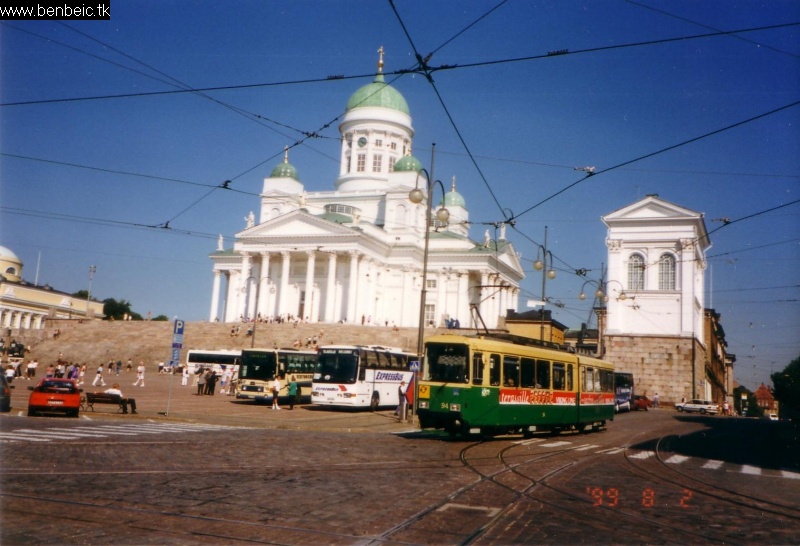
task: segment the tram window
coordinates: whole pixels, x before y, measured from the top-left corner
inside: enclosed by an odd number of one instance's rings
[[[567,365],[566,386],[566,390],[570,391],[574,390],[573,383],[573,367],[572,363]]]
[[[565,365],[562,363],[553,363],[553,390],[564,390],[565,386]]]
[[[550,362],[545,360],[538,360],[536,370],[536,388],[549,389],[550,387]]]
[[[594,368],[584,368],[582,390],[586,392],[592,392],[594,387]]]
[[[503,371],[504,385],[508,387],[516,387],[520,384],[519,379],[519,358],[514,356],[504,356]]]
[[[535,360],[528,358],[522,358],[521,363],[521,374],[520,387],[531,388],[535,386]]]
[[[601,388],[602,392],[614,392],[614,383],[613,372],[606,370],[600,370],[600,380]]]
[[[430,380],[434,381],[464,383],[468,382],[469,371],[468,352],[467,346],[462,344],[436,343],[427,344],[427,361],[430,374]]]
[[[474,353],[473,356],[473,367],[472,380],[473,384],[478,385],[483,385],[483,357],[482,353]]]
[[[495,354],[491,354],[489,358],[490,360],[490,384],[493,386],[500,386],[500,359],[499,355]]]

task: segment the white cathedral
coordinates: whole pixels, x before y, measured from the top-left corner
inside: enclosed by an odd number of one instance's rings
[[[375,81],[362,87],[350,97],[339,129],[341,136],[340,170],[332,191],[307,192],[297,170],[289,161],[287,149],[283,160],[264,181],[258,218],[252,212],[246,218],[247,228],[235,235],[234,247],[226,250],[222,236],[212,258],[214,274],[210,320],[228,322],[283,319],[330,323],[342,322],[417,327],[420,319],[426,226],[427,201],[414,205],[408,195],[416,186],[427,192],[425,174],[420,175],[421,163],[411,154],[414,132],[407,102],[397,90],[384,82],[382,48]],[[524,277],[520,259],[501,228],[495,241],[490,239],[488,231],[479,243],[469,238],[469,214],[464,198],[456,191],[454,178],[450,190],[438,201],[434,185],[432,209],[445,207],[451,215],[445,224],[434,217],[430,223],[424,316],[426,325],[496,328],[502,324],[507,311],[517,309],[520,282]]]

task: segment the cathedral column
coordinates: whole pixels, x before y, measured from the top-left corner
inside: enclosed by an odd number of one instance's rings
[[[280,289],[278,297],[279,308],[278,309],[278,314],[285,317],[289,314],[288,305],[290,268],[291,254],[287,251],[281,252],[282,262],[282,269],[280,283]]]
[[[306,252],[307,256],[307,264],[305,284],[305,293],[304,312],[305,318],[307,317],[309,322],[317,322],[318,320],[314,306],[314,287],[315,265],[315,251],[311,250]]]
[[[228,271],[228,278],[229,278],[226,301],[225,318],[225,322],[234,322],[237,320],[240,313],[239,308],[239,297],[241,293],[241,280],[242,276],[240,271]]]
[[[469,283],[468,285],[469,276],[468,271],[457,271],[458,279],[456,315],[461,325],[467,326],[469,323]]]
[[[259,313],[263,319],[267,318],[265,310],[269,308],[270,295],[269,288],[269,276],[270,256],[270,252],[260,252],[261,262],[258,281],[258,296],[257,308],[255,313],[255,317],[257,320]]]
[[[352,323],[358,323],[357,311],[356,309],[357,301],[358,269],[359,255],[357,251],[350,251],[350,272],[348,286],[348,299],[346,320]]]
[[[214,322],[218,315],[218,309],[220,293],[221,282],[221,278],[222,272],[218,270],[214,270],[213,273],[214,277],[213,281],[212,296],[211,308],[209,317],[209,321]]]
[[[329,252],[326,294],[325,311],[325,322],[331,323],[336,321],[335,308],[335,299],[336,287],[335,283],[337,264],[337,254],[334,252]]]

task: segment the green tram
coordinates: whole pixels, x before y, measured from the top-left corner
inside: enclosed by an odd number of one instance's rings
[[[528,438],[533,432],[598,429],[614,418],[614,368],[610,362],[569,352],[553,344],[506,334],[475,336],[443,334],[429,337],[425,343],[425,355],[418,397],[418,417],[422,428],[444,429],[454,433],[491,435],[521,433]]]

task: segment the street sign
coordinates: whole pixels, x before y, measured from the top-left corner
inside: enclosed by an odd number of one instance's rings
[[[174,326],[173,334],[182,336],[184,333],[184,328],[185,324],[183,320],[175,319]]]
[[[409,367],[410,371],[417,372],[420,370],[420,365],[419,361],[410,361],[409,363]]]

